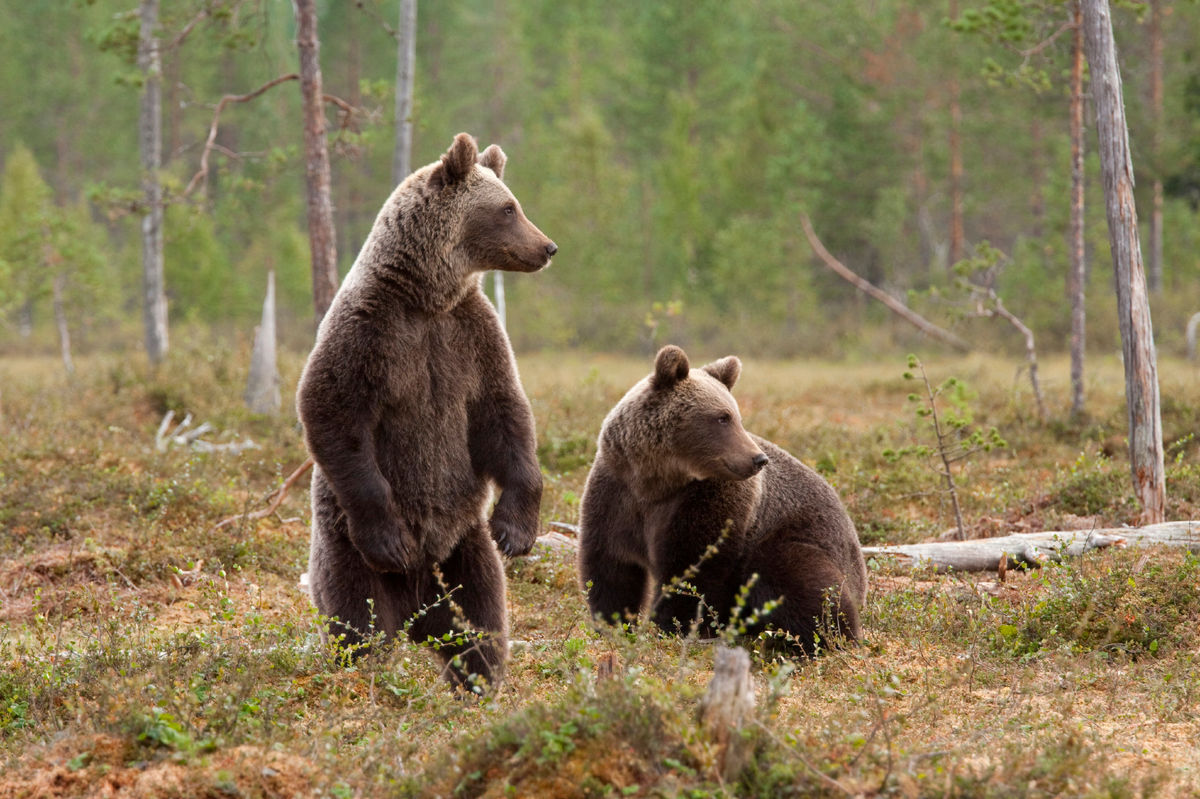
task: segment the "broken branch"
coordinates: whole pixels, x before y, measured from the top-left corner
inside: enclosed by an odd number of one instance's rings
[[[314,463],[312,457],[310,456],[274,490],[268,495],[269,505],[263,510],[235,515],[222,520],[209,529],[210,533],[236,522],[261,519],[272,515],[283,501],[292,486]]]
[[[931,337],[948,344],[958,350],[965,352],[971,349],[968,343],[956,335],[930,322],[893,297],[858,275],[829,253],[815,233],[807,215],[800,212],[800,223],[814,252],[828,268],[866,294],[882,303],[893,312]]]

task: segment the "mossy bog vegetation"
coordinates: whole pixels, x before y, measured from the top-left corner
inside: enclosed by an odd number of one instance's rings
[[[571,553],[543,546],[507,564],[513,649],[508,682],[484,701],[456,699],[421,646],[401,643],[352,664],[318,638],[319,623],[297,583],[307,558],[308,490],[295,488],[273,518],[210,530],[219,519],[254,508],[305,456],[294,415],[252,417],[239,404],[247,353],[180,348],[154,377],[125,360],[91,358],[68,383],[52,359],[0,361],[0,796],[540,796],[1180,796],[1200,792],[1200,559],[1176,550],[1103,551],[1037,572],[978,576],[899,575],[873,563],[862,645],[801,662],[758,652],[753,673],[759,698],[750,765],[733,781],[722,781],[715,751],[695,722],[699,700],[712,672],[712,646],[637,626],[601,631],[589,624]],[[1124,408],[1119,363],[1095,357],[1089,365],[1089,417],[1068,422],[1066,363],[1042,364],[1051,419],[1037,423],[1015,360],[925,360],[932,379],[955,376],[969,386],[975,423],[999,430],[1009,446],[962,461],[955,477],[968,534],[1129,524],[1136,515],[1123,447]],[[855,364],[749,361],[736,390],[748,429],[780,443],[831,480],[844,499],[865,543],[908,543],[935,537],[954,525],[936,474],[917,458],[891,464],[881,453],[913,444],[922,433],[907,406],[903,360]],[[538,423],[539,453],[546,484],[541,520],[574,522],[601,418],[631,383],[649,371],[649,360],[547,353],[518,359]],[[1161,363],[1170,518],[1200,518],[1200,447],[1193,437],[1200,412],[1200,375],[1191,364]],[[167,409],[212,423],[211,441],[251,438],[259,446],[236,455],[154,447],[154,432]],[[302,356],[283,362],[285,395],[294,387]]]

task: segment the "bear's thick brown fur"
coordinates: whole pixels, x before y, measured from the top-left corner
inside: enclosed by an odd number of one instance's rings
[[[323,319],[298,387],[297,407],[314,461],[309,579],[314,603],[331,621],[331,631],[355,645],[374,630],[393,636],[411,621],[407,634],[417,642],[459,631],[459,617],[483,635],[468,645],[441,647],[451,681],[461,682],[474,673],[493,683],[501,679],[507,651],[505,581],[497,546],[510,556],[528,552],[536,538],[542,481],[535,451],[534,419],[519,380],[511,345],[481,287],[481,273],[492,268],[531,273],[547,266],[558,247],[529,221],[501,178],[506,157],[495,144],[478,154],[472,137],[460,133],[442,158],[407,177],[384,204],[361,251]],[[489,520],[486,514],[494,486],[502,491]],[[418,611],[436,603],[446,588],[452,597],[418,616]]]
[[[835,491],[821,476],[775,445],[745,431],[731,389],[741,373],[741,361],[731,356],[692,370],[682,349],[669,345],[658,352],[654,373],[636,384],[607,415],[599,437],[598,452],[582,498],[579,566],[592,614],[608,622],[634,617],[649,603],[651,618],[666,630],[687,630],[696,621],[705,634],[728,622],[740,589],[756,575],[741,618],[772,600],[783,600],[766,618],[767,625],[790,634],[803,650],[812,652],[817,638],[832,632],[826,623],[836,621],[836,631],[852,641],[861,637],[860,611],[866,596],[867,573],[855,528]],[[672,582],[681,579],[696,590],[672,590]]]

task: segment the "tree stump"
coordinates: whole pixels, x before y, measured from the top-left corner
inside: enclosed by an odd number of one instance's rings
[[[726,783],[734,781],[749,760],[753,750],[753,744],[742,732],[754,717],[755,693],[749,674],[750,658],[743,649],[720,646],[715,650],[714,665],[714,676],[700,705],[699,714],[700,724],[716,746],[718,772]]]

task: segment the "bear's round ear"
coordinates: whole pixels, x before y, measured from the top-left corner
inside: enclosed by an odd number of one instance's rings
[[[736,356],[728,356],[701,367],[704,371],[723,383],[727,388],[732,389],[740,375],[742,364]]]
[[[479,164],[492,170],[498,178],[503,178],[503,172],[506,162],[506,155],[498,145],[492,144],[480,153],[477,160]]]
[[[473,137],[464,132],[457,134],[450,148],[443,154],[439,168],[443,184],[448,185],[453,184],[465,178],[475,166],[477,154],[477,146]]]
[[[655,368],[652,384],[655,389],[668,389],[688,377],[690,369],[689,361],[685,352],[679,347],[672,345],[668,345],[661,348],[656,357]]]

